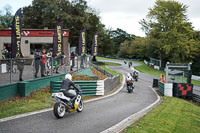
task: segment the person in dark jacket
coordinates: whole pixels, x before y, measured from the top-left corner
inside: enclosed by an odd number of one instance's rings
[[[37,76],[39,70],[40,62],[41,57],[39,51],[37,50],[34,54],[34,58],[35,64],[34,62],[35,70],[35,76],[34,74],[35,78],[39,78]]]
[[[70,70],[73,71],[73,67],[75,66],[75,57],[74,50],[71,54],[72,65],[71,66]]]
[[[20,73],[19,74],[19,81],[23,81],[22,76],[24,68],[24,59],[18,59],[16,60],[17,68],[18,69]],[[22,58],[23,58],[23,57],[22,56]]]
[[[67,91],[69,91],[71,86],[73,86],[74,89],[79,92],[81,90],[77,87],[76,86],[72,81],[72,77],[71,74],[67,74],[66,73],[65,78],[62,83],[61,87],[61,91],[63,92],[65,96],[71,97],[71,101],[72,103],[74,99],[75,101],[75,96],[72,94]]]

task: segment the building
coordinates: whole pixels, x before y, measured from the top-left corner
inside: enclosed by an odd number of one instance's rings
[[[47,50],[47,51],[51,48],[53,48],[53,38],[54,30],[52,29],[23,29],[21,35],[22,35],[21,44],[21,51],[25,58],[33,58],[33,55],[35,50],[40,50],[40,52],[43,48]],[[11,36],[12,30],[10,29],[1,29],[0,32],[0,51],[3,49],[3,46],[7,46],[5,47],[7,48],[9,52],[11,48]],[[63,46],[64,54],[68,57],[69,57],[70,51],[70,44],[68,43],[69,31],[70,30],[64,29],[63,32]],[[2,59],[2,53],[0,52],[0,59]]]

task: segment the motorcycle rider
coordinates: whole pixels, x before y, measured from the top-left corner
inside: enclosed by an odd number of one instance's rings
[[[133,82],[133,79],[130,73],[128,73],[126,79],[126,81],[130,81]],[[128,83],[127,86],[128,88]]]
[[[65,96],[67,96],[71,98],[70,102],[71,100],[71,103],[73,103],[76,97],[75,95],[69,92],[71,86],[73,86],[74,89],[78,92],[80,92],[80,89],[77,87],[76,86],[72,81],[72,75],[71,74],[67,74],[66,73],[65,78],[62,83],[61,88],[61,92],[63,92]]]

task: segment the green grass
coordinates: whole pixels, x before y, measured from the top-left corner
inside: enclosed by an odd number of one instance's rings
[[[158,70],[154,69],[151,68],[145,65],[144,62],[140,61],[139,63],[142,65],[134,67],[135,69],[143,73],[149,74],[155,76],[160,77],[161,74],[165,75],[165,72],[163,71]]]
[[[119,59],[114,59],[102,57],[96,57],[97,60],[117,60]]]
[[[103,61],[104,65],[109,66],[120,66],[122,65],[118,63],[108,62],[104,62]],[[100,63],[101,63],[101,62],[100,61]]]
[[[52,97],[51,99],[51,93],[49,93],[49,89],[48,87],[43,89],[35,91],[30,95],[32,96],[24,97],[25,98],[17,97],[6,101],[0,102],[0,119],[3,118],[20,114],[24,113],[31,112],[47,108],[49,108],[53,107],[54,103],[55,103],[53,99]],[[97,97],[98,96],[82,96],[83,100],[86,100]]]
[[[51,94],[49,93],[49,89],[45,89],[47,88],[39,90],[33,92],[31,95],[32,96],[22,98],[18,97],[15,98],[11,100],[2,102],[0,104],[0,118],[8,117],[11,116],[28,112],[30,112],[43,109],[52,107],[52,106],[54,102],[52,98],[51,99]]]
[[[200,133],[200,106],[198,106],[190,102],[180,99],[177,98],[163,97],[163,102],[142,118],[126,129],[123,133]]]
[[[104,62],[103,61],[104,65],[100,65],[101,68],[108,72],[109,72],[115,76],[119,75],[120,77],[120,83],[122,83],[123,75],[122,74],[110,69],[106,67],[106,65],[111,66],[121,66],[121,64],[117,63],[108,62]],[[101,56],[100,58],[102,58]],[[106,57],[106,59],[107,59],[107,58]]]
[[[196,80],[192,80],[192,84],[197,85],[195,86],[200,86],[200,81]]]

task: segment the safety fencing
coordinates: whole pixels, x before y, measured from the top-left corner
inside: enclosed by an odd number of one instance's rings
[[[104,80],[99,80],[95,81],[74,81],[75,85],[79,85],[82,91],[82,95],[84,96],[99,95],[104,95]],[[62,81],[51,81],[50,84],[50,92],[52,93],[59,92],[61,87]]]
[[[33,79],[29,79],[29,77],[26,78],[26,81],[22,81],[13,83],[0,85],[0,101],[2,101],[13,98],[17,96],[26,97],[24,96],[29,96],[31,92],[35,91],[33,90],[38,90],[47,86],[49,86],[51,81],[61,83],[61,79],[63,79],[65,75],[66,74],[59,74],[55,75]],[[118,76],[114,76],[108,72],[95,65],[92,64],[91,66],[95,67],[96,69],[105,74],[108,75],[108,78],[99,81],[76,81],[75,83],[79,85],[83,91],[83,95],[104,95],[104,93],[108,92],[113,89],[120,85],[120,77]],[[27,70],[27,74],[28,72],[30,75],[31,70]],[[4,75],[0,77],[2,78],[6,75]],[[54,86],[56,90],[58,87],[57,88]],[[90,82],[90,84],[86,84],[89,83]]]

